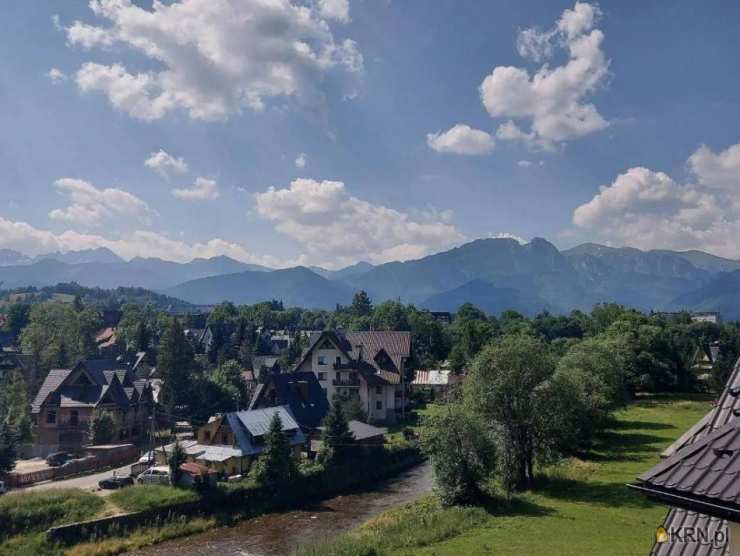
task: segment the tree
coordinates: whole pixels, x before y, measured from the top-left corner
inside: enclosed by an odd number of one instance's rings
[[[265,439],[265,449],[255,465],[253,477],[259,484],[274,490],[278,490],[292,481],[297,476],[297,467],[288,438],[283,431],[282,422],[278,412],[276,412],[271,420],[268,432]]]
[[[437,493],[443,505],[466,504],[477,502],[487,494],[489,480],[495,470],[496,458],[496,445],[490,429],[484,426],[478,414],[461,404],[449,404],[444,411],[426,418],[423,423],[421,439],[422,449],[430,457],[435,475]]]
[[[26,381],[20,371],[16,370],[10,373],[6,373],[0,380],[0,423],[6,424],[16,433],[18,442],[28,442],[32,441],[30,407]]]
[[[170,319],[169,325],[165,330],[160,342],[157,360],[157,370],[161,374],[163,381],[160,394],[160,401],[169,413],[173,413],[176,407],[189,405],[191,401],[193,375],[195,368],[194,356],[191,348],[177,319]]]
[[[354,316],[361,317],[370,315],[372,311],[372,303],[368,295],[363,289],[354,294],[350,310]]]
[[[350,430],[344,412],[341,402],[336,396],[331,405],[330,410],[324,420],[323,425],[322,439],[323,445],[320,457],[322,463],[329,465],[341,465],[347,463],[353,456],[353,450],[356,446],[356,442],[353,435]]]
[[[603,429],[607,424],[612,411],[626,403],[627,393],[623,371],[622,349],[618,342],[602,335],[581,342],[571,347],[558,363],[550,385],[548,409],[552,410],[551,417],[547,420],[549,424],[551,445],[563,453],[574,453],[577,449],[589,447],[596,432]]]
[[[220,366],[211,374],[210,379],[222,389],[230,400],[229,408],[237,410],[246,408],[249,402],[247,394],[246,387],[241,375],[241,368],[238,361],[232,360],[224,363]]]
[[[17,446],[18,440],[17,433],[6,423],[0,422],[0,474],[9,472],[14,469],[17,456]]]
[[[500,440],[500,459],[499,464],[504,488],[509,496],[512,491],[527,489],[532,485],[534,477],[534,463],[538,456],[546,457],[547,452],[541,448],[542,433],[545,429],[542,410],[542,387],[553,374],[554,361],[546,345],[540,340],[530,336],[505,336],[485,347],[475,359],[471,373],[465,385],[465,397],[472,405],[472,409],[494,425]]]
[[[181,473],[180,467],[186,460],[186,454],[179,442],[180,441],[176,441],[173,447],[169,458],[168,459],[168,463],[170,470],[170,479],[172,484],[175,485],[179,484]]]
[[[114,440],[116,429],[116,425],[114,417],[107,411],[96,411],[93,416],[90,422],[90,439],[93,445],[108,444]]]
[[[8,311],[7,318],[7,327],[13,334],[17,338],[28,323],[30,318],[31,306],[23,303],[16,303],[11,305]]]

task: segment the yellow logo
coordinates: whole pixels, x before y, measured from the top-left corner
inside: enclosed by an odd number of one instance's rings
[[[656,533],[656,542],[659,543],[664,543],[669,541],[669,537],[668,533],[664,527],[661,526],[657,528]]]

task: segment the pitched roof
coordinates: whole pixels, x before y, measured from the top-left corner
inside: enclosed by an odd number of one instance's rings
[[[309,341],[309,347],[305,350],[301,359],[295,368],[299,368],[321,341],[328,339],[349,359],[353,362],[355,367],[370,384],[399,384],[401,380],[400,372],[403,368],[403,361],[411,355],[411,339],[410,332],[404,331],[385,331],[343,332],[339,330],[329,330],[312,334]]]
[[[300,428],[286,406],[227,413],[225,417],[236,439],[236,443],[245,455],[256,455],[264,451],[264,443],[256,443],[255,438],[263,436],[268,432],[270,422],[276,413],[280,415],[283,431],[291,432],[290,441],[291,445],[297,445],[305,442],[305,437]]]
[[[145,381],[136,381],[131,370],[121,363],[112,359],[82,360],[72,369],[54,369],[49,372],[32,404],[32,413],[38,413],[44,403],[49,403],[63,407],[94,407],[108,399],[120,407],[127,407],[131,404],[131,400],[140,396],[148,386]],[[69,377],[78,371],[84,372],[93,383],[84,385],[67,383]]]
[[[348,423],[349,430],[357,441],[383,436],[387,432],[387,428],[379,428],[357,420],[350,420]]]
[[[740,474],[740,421],[736,420],[730,423],[677,452],[659,463],[638,477],[639,486],[653,496],[672,501],[675,505],[689,509],[699,509],[717,517],[740,516],[740,481],[736,479]]]
[[[295,372],[272,375],[268,378],[266,383],[258,385],[248,408],[253,409],[267,405],[287,405],[290,409],[296,420],[302,427],[317,428],[330,409],[326,395],[313,372]],[[269,385],[273,387],[275,395],[274,400],[268,398]]]
[[[413,386],[446,386],[457,381],[460,377],[449,370],[418,370],[415,374],[413,382],[410,384]]]
[[[32,404],[32,413],[38,413],[43,404],[51,394],[57,390],[57,389],[69,375],[72,371],[69,369],[54,369],[50,370],[40,388]]]
[[[738,358],[717,405],[686,433],[666,450],[670,455],[690,445],[699,439],[726,424],[735,420],[736,413],[740,414],[740,358]],[[717,526],[724,531],[728,530],[726,520],[719,520],[708,515],[696,512],[690,512],[684,508],[672,507],[668,513],[662,525],[667,530],[674,530],[691,524],[692,527],[708,529]],[[652,546],[651,556],[677,556],[681,554],[702,554],[708,556],[723,556],[726,552],[727,546],[717,547],[696,542],[672,543],[656,543]]]

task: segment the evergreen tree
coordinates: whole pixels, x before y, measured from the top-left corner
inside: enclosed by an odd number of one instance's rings
[[[15,464],[17,457],[17,446],[18,440],[17,433],[6,423],[0,421],[0,474],[12,471],[15,466]]]
[[[372,311],[372,303],[367,293],[363,290],[354,293],[351,307],[351,311],[355,317],[369,316]]]
[[[180,465],[186,461],[186,455],[178,440],[176,441],[173,447],[172,452],[168,460],[168,464],[170,469],[170,478],[173,485],[178,485],[181,475]]]
[[[93,445],[106,444],[110,443],[114,438],[116,427],[115,421],[112,415],[106,411],[96,411],[90,422],[90,439]]]
[[[320,458],[323,463],[330,465],[340,465],[349,461],[353,455],[353,450],[356,446],[356,442],[349,428],[347,419],[345,415],[341,401],[335,397],[331,405],[330,410],[323,422],[324,429],[322,435],[323,446]]]
[[[277,490],[291,482],[297,476],[297,467],[288,438],[283,431],[282,422],[278,412],[276,412],[270,423],[270,427],[265,440],[265,449],[255,465],[254,478],[258,483],[269,488]]]
[[[171,413],[179,406],[189,405],[191,401],[193,373],[195,368],[194,356],[190,345],[184,335],[183,330],[177,319],[170,319],[169,325],[162,336],[157,359],[157,369],[163,380],[160,395],[160,401],[167,411]]]

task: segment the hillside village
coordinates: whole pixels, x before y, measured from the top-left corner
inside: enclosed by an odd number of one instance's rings
[[[90,294],[82,287],[75,296],[10,294],[3,320],[2,385],[4,488],[20,491],[7,497],[24,497],[24,490],[85,483],[89,492],[122,494],[165,484],[206,493],[223,485],[293,482],[317,464],[327,469],[350,464],[362,452],[378,473],[390,462],[431,458],[439,498],[445,505],[466,504],[491,496],[481,480],[492,472],[506,499],[535,488],[537,474],[562,458],[588,452],[612,421],[611,412],[642,397],[694,392],[704,395],[724,386],[723,400],[732,396],[740,351],[740,328],[715,313],[641,313],[613,304],[596,305],[591,312],[557,316],[544,312],[531,319],[512,310],[493,317],[466,303],[456,313],[424,311],[392,301],[375,305],[365,291],[356,293],[351,304],[328,312],[285,307],[277,300],[247,307],[224,302],[203,312],[183,313],[169,305],[129,303],[100,305],[101,293]],[[516,404],[549,404],[546,422],[531,421],[527,414],[499,414],[493,405],[490,419],[504,427],[486,430],[487,401],[476,398],[487,389],[476,384],[489,379],[482,369],[511,365],[511,380],[528,385],[524,391],[499,394],[524,397]],[[729,421],[730,408],[720,420],[711,412],[664,454],[672,458],[684,445]],[[279,442],[299,475],[274,480],[265,468]],[[505,429],[519,420],[539,440],[533,445],[507,445]],[[522,454],[521,469],[494,464],[501,449]],[[525,374],[515,378],[519,357]]]

